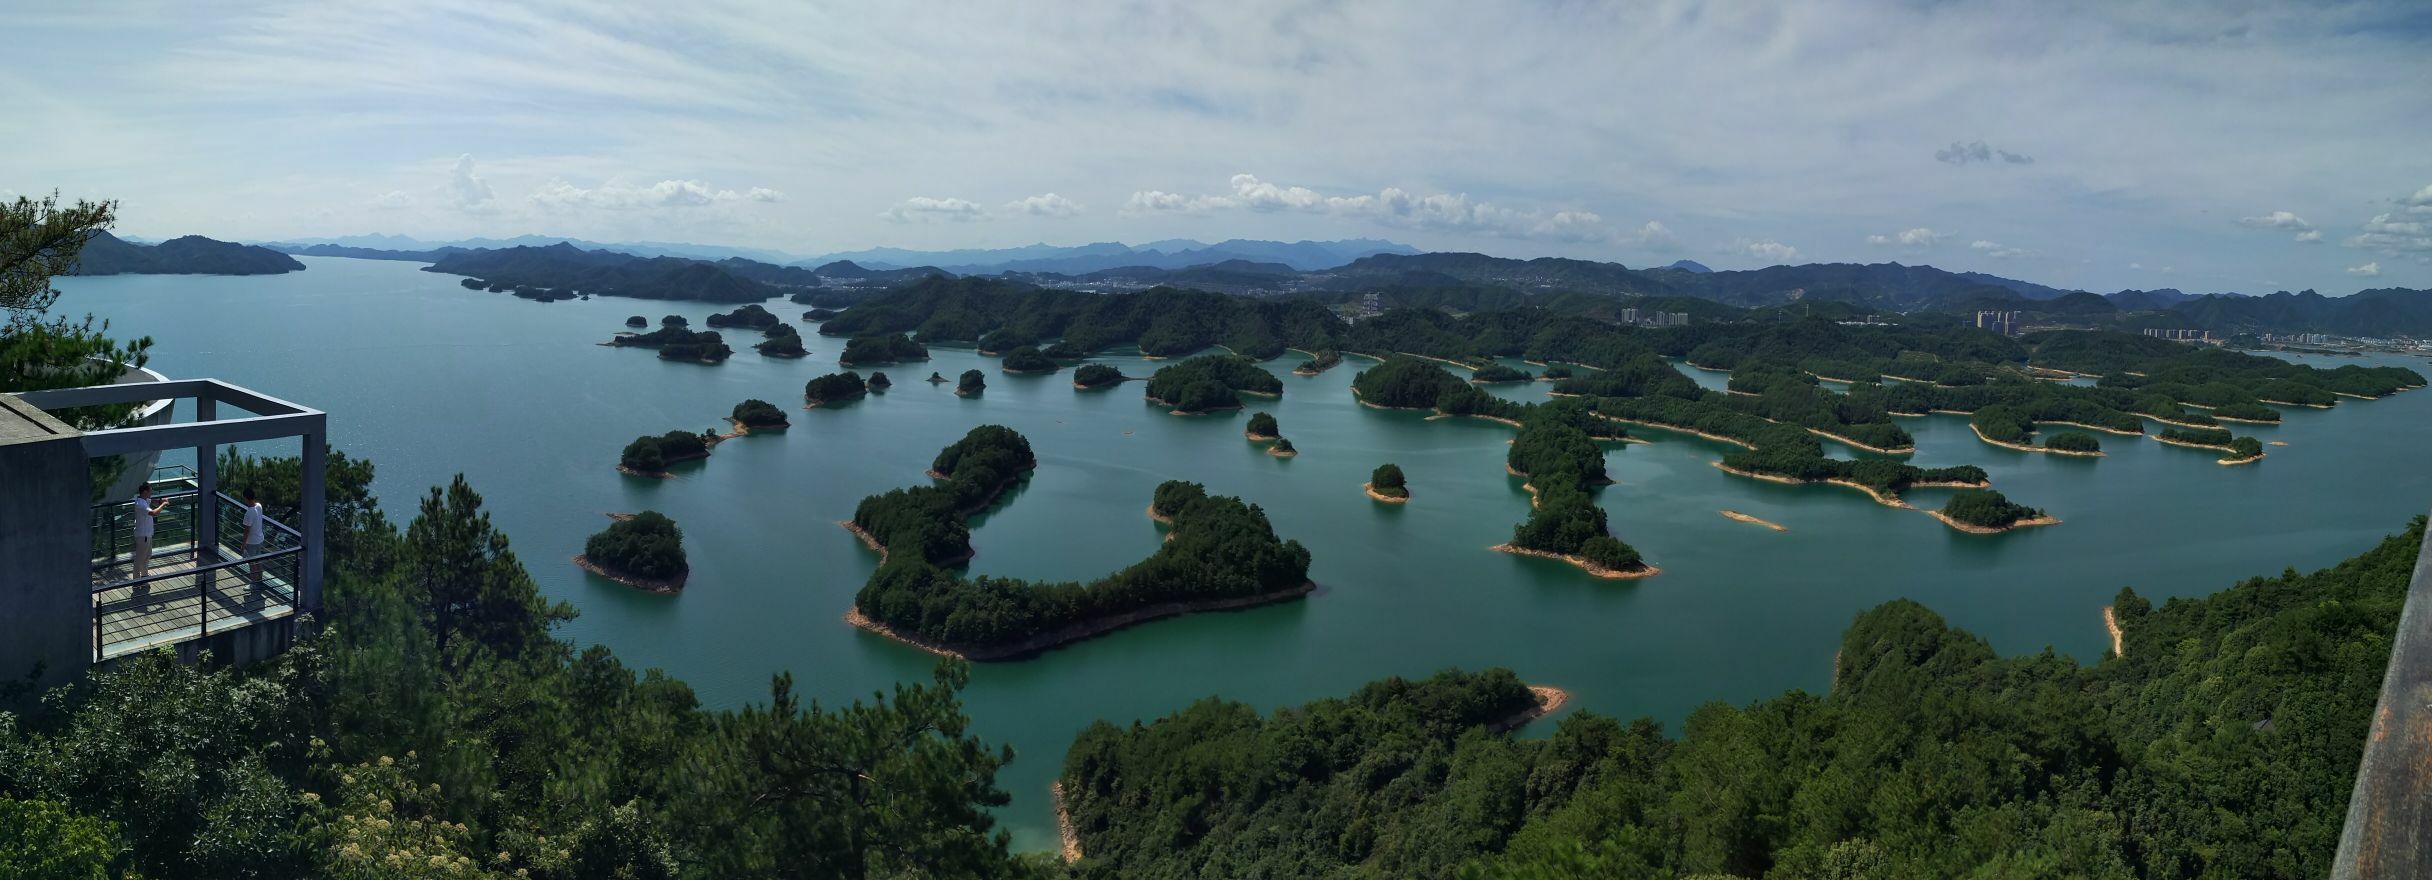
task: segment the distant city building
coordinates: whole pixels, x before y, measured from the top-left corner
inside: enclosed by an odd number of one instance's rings
[[[2142,331],[2143,335],[2174,341],[2211,343],[2215,341],[2208,330],[2148,328]]]
[[[1976,315],[1976,327],[1994,332],[2004,336],[2012,336],[2017,334],[2019,313],[2015,311],[1978,311]]]
[[[1625,308],[1620,310],[1618,317],[1623,324],[1645,324],[1651,326],[1681,326],[1689,323],[1689,314],[1684,312],[1643,311],[1636,308]]]

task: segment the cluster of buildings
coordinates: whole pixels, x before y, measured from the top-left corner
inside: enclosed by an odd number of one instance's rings
[[[2261,338],[2264,342],[2271,343],[2321,345],[2334,343],[2340,340],[2327,334],[2311,333],[2297,333],[2295,334],[2264,334]]]
[[[1999,311],[1983,310],[1976,313],[1975,327],[2005,336],[2017,336],[2020,332],[2020,311]]]
[[[2147,328],[2141,331],[2143,335],[2151,337],[2174,341],[2219,345],[2225,341],[2214,337],[2210,331],[2206,330]]]
[[[1685,312],[1666,312],[1633,308],[1623,308],[1619,313],[1620,322],[1627,324],[1642,324],[1650,326],[1684,326],[1688,324],[1690,316]]]

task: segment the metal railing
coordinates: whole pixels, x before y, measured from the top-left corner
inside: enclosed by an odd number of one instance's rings
[[[2335,880],[2362,878],[2411,878],[2432,876],[2432,535],[2428,535],[2419,554],[2393,643],[2377,707],[2360,763],[2331,876]]]
[[[99,662],[154,647],[196,640],[294,612],[302,547],[289,547],[252,556],[215,562],[95,588],[92,617],[94,662]]]
[[[156,519],[152,546],[152,560],[192,560],[201,547],[196,537],[199,492],[195,490],[194,472],[185,466],[156,467],[148,483],[153,489],[152,503],[169,502]],[[96,581],[134,578],[133,561],[136,500],[124,499],[91,506],[92,561]]]

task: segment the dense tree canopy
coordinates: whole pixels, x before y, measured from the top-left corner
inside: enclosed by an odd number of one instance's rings
[[[850,338],[839,358],[840,365],[851,366],[866,364],[884,364],[926,360],[930,357],[924,345],[900,335],[888,334]],[[823,334],[827,327],[822,326]]]
[[[1001,368],[1007,372],[1026,373],[1053,372],[1059,368],[1057,363],[1040,352],[1036,347],[1025,345],[1006,352],[1002,360]]]
[[[965,370],[960,376],[956,390],[957,394],[967,396],[977,394],[985,390],[986,385],[984,373],[976,369]]]
[[[805,401],[813,405],[854,399],[863,396],[869,387],[858,373],[848,370],[813,378],[805,384]]]
[[[2006,528],[2020,521],[2043,516],[2042,511],[2011,502],[1999,492],[1987,489],[1963,489],[1953,494],[1941,511],[1945,516],[1962,523],[1985,528]]]
[[[1471,379],[1474,382],[1488,383],[1521,382],[1533,381],[1535,377],[1526,371],[1520,370],[1499,364],[1488,364],[1473,371]]]
[[[748,428],[782,428],[788,425],[789,421],[785,412],[769,402],[757,399],[750,399],[736,405],[730,416],[734,421]]]
[[[1036,288],[1004,279],[932,277],[888,292],[828,321],[819,329],[823,335],[912,334],[917,341],[975,344],[985,350],[1002,351],[1051,339],[1061,340],[1046,352],[1050,357],[1076,357],[1131,344],[1148,356],[1181,356],[1221,344],[1242,355],[1262,359],[1277,357],[1288,347],[1327,349],[1343,323],[1322,305],[1304,300],[1266,300],[1160,287],[1139,293],[1113,296]]]
[[[1261,411],[1251,415],[1245,428],[1245,433],[1254,438],[1275,438],[1280,436],[1279,424],[1272,414]]]
[[[1125,378],[1118,369],[1110,365],[1095,363],[1080,365],[1073,374],[1073,381],[1076,386],[1084,388],[1094,388],[1107,386],[1119,383]]]
[[[671,519],[656,511],[646,510],[612,522],[608,528],[591,536],[585,543],[584,556],[591,561],[611,571],[651,579],[666,579],[681,576],[689,570],[682,542],[682,532]]]
[[[646,473],[656,473],[664,470],[666,465],[706,457],[709,453],[707,443],[702,436],[678,429],[659,436],[641,436],[627,445],[621,454],[619,465],[630,470]]]
[[[1408,496],[1405,475],[1398,465],[1391,463],[1386,463],[1375,468],[1368,483],[1370,490],[1384,496],[1399,498]]]
[[[1273,395],[1282,393],[1281,379],[1246,359],[1222,355],[1203,355],[1186,359],[1159,369],[1149,379],[1145,392],[1147,398],[1167,405],[1177,411],[1191,413],[1241,407],[1238,391]]]
[[[740,306],[730,312],[710,314],[704,321],[710,328],[731,327],[757,329],[785,326],[781,318],[769,312],[757,302]]]

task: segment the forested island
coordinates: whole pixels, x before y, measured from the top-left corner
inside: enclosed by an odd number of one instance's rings
[[[685,587],[690,568],[682,544],[682,533],[671,519],[655,511],[645,510],[630,516],[617,516],[608,528],[587,538],[583,553],[574,557],[574,563],[587,571],[632,587],[658,593],[677,593]]]
[[[1073,384],[1076,389],[1089,389],[1113,386],[1129,379],[1116,368],[1110,365],[1095,363],[1081,365],[1074,371]]]
[[[812,322],[822,322],[834,318],[840,312],[824,308],[813,308],[805,311],[802,316],[802,320]]]
[[[763,354],[774,357],[789,358],[799,358],[807,356],[808,352],[805,348],[800,333],[789,325],[778,324],[767,328],[762,332],[765,338],[753,347]]]
[[[867,383],[867,389],[874,393],[881,393],[892,386],[892,382],[883,371],[877,371],[872,373]]]
[[[2011,502],[1999,492],[1987,489],[1964,489],[1953,494],[1944,507],[1932,513],[1937,519],[1958,530],[1976,534],[1994,534],[2018,528],[2057,524],[2061,522],[2039,510]]]
[[[1470,382],[1485,384],[1525,382],[1534,381],[1535,376],[1528,372],[1499,364],[1489,364],[1473,369]]]
[[[1288,438],[1278,436],[1267,446],[1266,454],[1278,458],[1292,458],[1298,454],[1296,447]]]
[[[1329,349],[1312,353],[1310,357],[1299,364],[1292,371],[1295,375],[1308,376],[1315,376],[1342,363],[1342,353]]]
[[[635,476],[666,477],[668,465],[709,457],[712,434],[697,434],[677,429],[662,435],[638,437],[622,450],[617,468],[620,472]]]
[[[1363,485],[1364,492],[1371,498],[1381,502],[1398,504],[1407,502],[1409,498],[1405,475],[1397,465],[1387,462],[1374,469],[1370,480]]]
[[[900,335],[887,334],[851,338],[840,355],[838,363],[844,366],[855,366],[869,364],[888,364],[929,360],[929,353],[924,345]]]
[[[1151,514],[1172,525],[1168,539],[1144,561],[1091,582],[1042,583],[984,576],[964,579],[949,569],[971,558],[966,521],[1036,465],[1026,438],[1008,428],[984,425],[940,453],[930,473],[940,484],[892,491],[864,499],[847,525],[885,558],[859,594],[847,619],[862,628],[944,655],[979,660],[1010,660],[1149,620],[1194,611],[1244,607],[1297,598],[1314,589],[1307,576],[1309,553],[1297,542],[1278,539],[1262,511],[1235,498],[1207,495],[1199,485],[1170,480],[1155,491]]]
[[[860,375],[853,371],[845,371],[817,377],[806,382],[804,394],[807,408],[815,408],[824,404],[861,398],[882,374],[874,374],[872,384],[866,384]]]
[[[985,375],[977,369],[971,369],[963,372],[959,377],[954,393],[959,396],[968,397],[977,395],[985,391]]]
[[[679,317],[675,322],[662,324],[659,329],[640,334],[624,333],[613,337],[608,344],[613,346],[656,348],[661,359],[698,361],[708,363],[722,362],[732,355],[732,350],[716,330],[690,331]]]
[[[1242,408],[1240,393],[1279,397],[1282,392],[1282,381],[1245,357],[1212,354],[1189,358],[1161,368],[1149,378],[1144,395],[1146,399],[1170,407],[1173,414],[1184,415]]]
[[[2045,653],[2006,658],[1915,602],[1899,599],[1858,615],[1843,637],[1834,681],[1823,695],[1795,691],[1742,706],[1707,704],[1672,735],[1656,722],[1574,713],[1547,738],[1492,736],[1489,720],[1521,700],[1517,677],[1500,670],[1378,682],[1349,696],[1274,711],[1212,698],[1149,724],[1093,723],[1068,750],[1057,784],[1081,853],[1080,876],[1741,877],[2327,877],[2424,523],[2333,569],[2252,579],[2212,596],[2153,605],[2126,589],[2114,603],[2129,651],[2090,666]]]
[[[1254,441],[1266,441],[1278,439],[1280,435],[1278,422],[1272,414],[1263,411],[1252,414],[1244,430],[1245,438]]]
[[[784,411],[769,402],[758,399],[749,399],[735,406],[729,420],[739,427],[750,431],[771,430],[781,430],[790,427],[790,423]]]
[[[1052,373],[1061,368],[1056,362],[1043,354],[1034,346],[1024,345],[1004,354],[1001,363],[1002,371],[1011,374],[1036,373]]]

